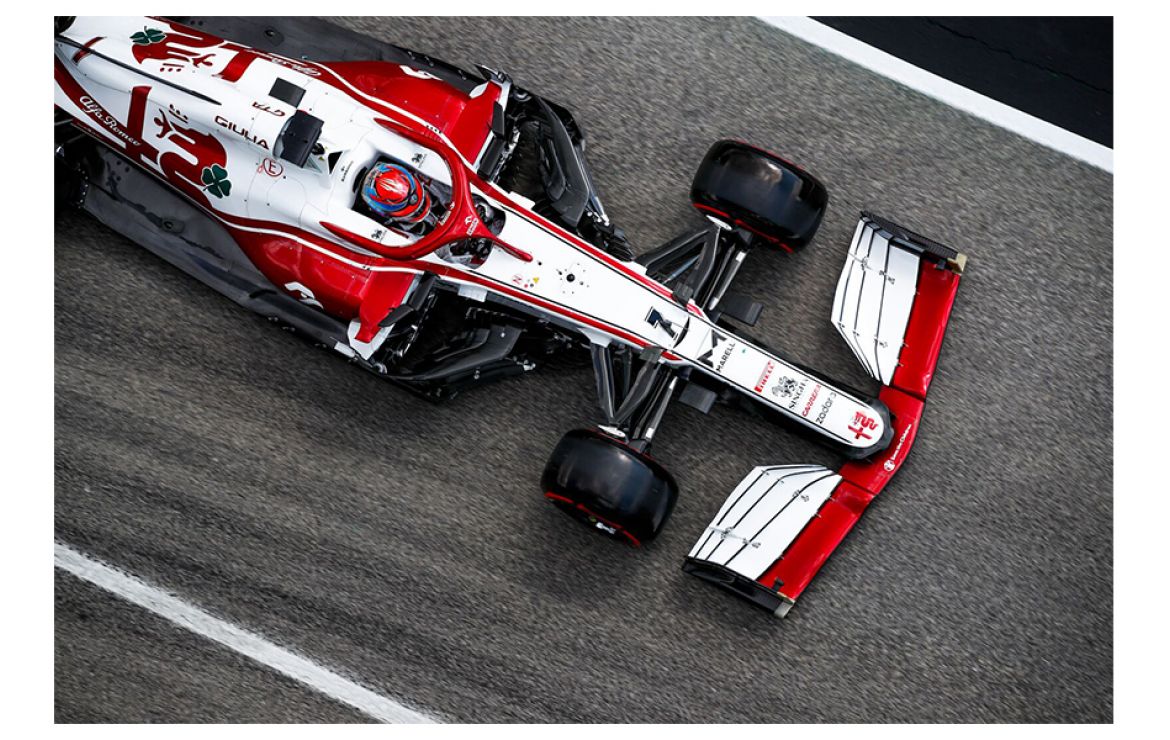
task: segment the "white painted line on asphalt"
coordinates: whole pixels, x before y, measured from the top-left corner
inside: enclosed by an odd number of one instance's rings
[[[1113,174],[1113,150],[1107,147],[924,70],[808,17],[760,16],[761,20],[792,35],[942,102],[1050,148],[1078,159]]]
[[[218,618],[137,578],[90,557],[62,543],[55,543],[55,566],[162,617],[183,628],[207,638],[293,679],[376,720],[389,723],[434,723],[435,719],[365,688],[310,660],[278,646],[260,636]]]

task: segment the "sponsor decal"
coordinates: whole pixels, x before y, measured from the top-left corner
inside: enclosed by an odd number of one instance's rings
[[[815,420],[818,425],[823,425],[826,418],[838,394],[834,391],[830,391]]]
[[[266,104],[256,101],[252,101],[252,107],[277,117],[283,117],[286,115],[285,111],[278,108],[274,108]]]
[[[284,167],[281,163],[270,157],[266,157],[261,162],[258,171],[274,178],[279,177],[283,174]]]
[[[699,361],[718,372],[722,371],[737,345],[736,341],[712,329],[710,337],[711,341],[711,348],[698,357]],[[714,360],[717,354],[719,357],[718,361]]]
[[[803,396],[808,383],[807,379],[800,381],[794,394],[790,398],[788,405],[788,410],[795,412],[797,406],[801,397]]]
[[[790,397],[797,393],[798,383],[794,378],[786,377],[781,377],[775,385],[771,388],[771,392],[778,397]]]
[[[672,323],[668,320],[655,308],[651,308],[646,317],[645,321],[652,326],[657,328],[661,328],[666,331],[669,336],[673,339],[677,339],[677,332]]]
[[[754,389],[757,393],[761,393],[765,387],[775,367],[775,363],[772,361],[768,361],[764,369],[758,379]]]
[[[722,338],[720,334],[713,330],[709,336],[711,343],[711,347],[698,358],[700,362],[710,367],[714,367],[713,355]]]
[[[888,472],[893,472],[897,466],[896,460],[913,425],[911,424],[904,429],[894,450],[890,456],[883,464],[883,468]]]
[[[877,426],[877,420],[860,411],[855,413],[853,424],[847,428],[851,431],[855,433],[855,439],[872,439],[872,435],[867,432],[876,430]]]
[[[803,395],[808,383],[808,378],[800,380],[789,377],[781,377],[778,381],[771,389],[773,395],[782,402],[786,399],[787,403],[787,410],[795,412],[800,399]]]
[[[265,59],[271,62],[294,70],[306,75],[316,77],[320,75],[320,71],[317,68],[303,64],[275,55],[265,55]]]
[[[98,123],[109,129],[112,133],[125,142],[128,146],[137,147],[141,145],[141,141],[125,130],[120,122],[111,114],[105,111],[103,107],[91,97],[83,94],[78,100],[79,106]]]
[[[802,417],[808,417],[813,405],[818,397],[823,386],[818,383],[815,386],[808,400],[801,413]]]
[[[232,122],[220,115],[216,115],[213,120],[218,125],[240,136],[246,140],[264,149],[268,149],[268,143],[264,140],[251,134],[245,129]]]
[[[466,234],[471,237],[477,224],[477,220],[476,216],[469,214],[464,219],[464,224],[466,228]]]
[[[719,362],[715,367],[716,372],[721,372],[729,359],[736,345],[735,341],[731,341],[721,354]]]
[[[143,31],[133,33],[130,37],[131,41],[136,45],[146,46],[164,41],[167,36],[161,29],[144,27]]]
[[[231,184],[226,170],[218,164],[213,164],[209,167],[204,167],[201,173],[201,180],[205,186],[205,190],[215,197],[220,198],[229,196],[231,191]]]

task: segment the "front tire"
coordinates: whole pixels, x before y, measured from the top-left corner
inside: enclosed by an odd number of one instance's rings
[[[717,142],[708,150],[693,180],[691,195],[693,205],[702,212],[733,227],[742,227],[766,240],[793,250],[806,246],[814,238],[828,204],[827,188],[808,172],[773,154],[738,141],[724,140]]]
[[[605,535],[640,545],[654,539],[663,528],[677,500],[677,486],[672,476],[658,463],[644,454],[633,450],[612,437],[592,430],[573,430],[565,435],[554,450],[543,473],[542,484],[546,499],[570,516]]]

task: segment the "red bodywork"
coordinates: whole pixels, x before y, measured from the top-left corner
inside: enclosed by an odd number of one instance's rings
[[[778,560],[757,579],[760,584],[794,601],[803,591],[833,551],[857,522],[866,508],[902,466],[914,442],[925,405],[924,401],[939,358],[943,339],[960,280],[957,273],[924,260],[920,268],[917,296],[907,326],[904,349],[899,358],[901,365],[895,372],[892,386],[883,386],[878,398],[890,409],[893,420],[893,441],[886,451],[873,459],[846,463],[840,470],[842,480],[829,499]]]
[[[494,108],[501,92],[500,85],[491,81],[485,83],[482,91],[473,98],[425,72],[407,72],[399,65],[383,62],[335,62],[326,64],[330,70],[362,92],[415,114],[422,120],[444,134],[466,160],[474,163],[490,132]]]

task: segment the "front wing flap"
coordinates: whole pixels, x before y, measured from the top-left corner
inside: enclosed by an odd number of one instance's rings
[[[875,215],[862,213],[836,291],[832,321],[865,369],[883,385],[877,397],[890,408],[894,434],[888,447],[867,459],[847,462],[836,473],[820,465],[789,465],[757,467],[737,486],[685,559],[684,570],[743,596],[783,617],[871,502],[903,464],[916,436],[966,256]]]

